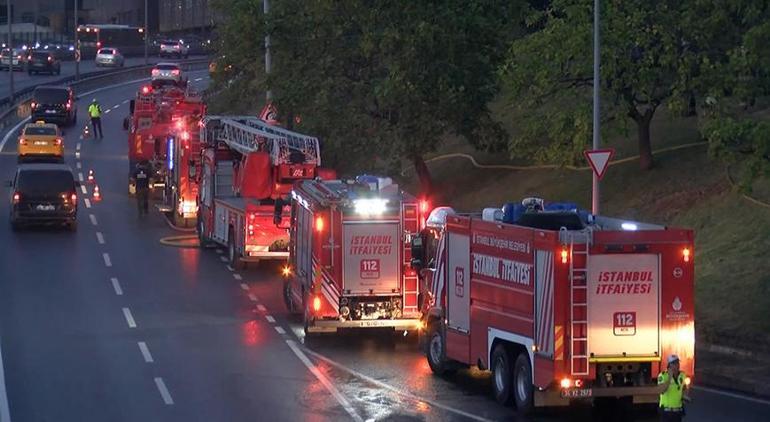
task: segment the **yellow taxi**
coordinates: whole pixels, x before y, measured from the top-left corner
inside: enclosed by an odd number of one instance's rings
[[[36,158],[52,158],[58,160],[62,160],[64,151],[63,139],[58,127],[56,124],[46,123],[42,121],[26,124],[18,140],[18,161],[23,161]]]

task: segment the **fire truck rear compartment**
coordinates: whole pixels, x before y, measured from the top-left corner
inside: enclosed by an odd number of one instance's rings
[[[339,314],[341,319],[346,320],[369,320],[399,318],[402,316],[402,300],[400,296],[386,297],[365,297],[357,296],[355,297],[344,297],[340,298]]]

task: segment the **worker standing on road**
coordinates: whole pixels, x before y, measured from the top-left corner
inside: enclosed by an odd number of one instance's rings
[[[687,388],[687,378],[685,374],[680,371],[679,357],[673,354],[668,357],[667,364],[667,370],[659,374],[658,378],[658,382],[660,393],[660,400],[659,404],[661,417],[659,418],[663,422],[677,422],[681,421],[685,414],[684,409],[684,401],[690,401],[685,393]]]
[[[149,171],[145,163],[142,162],[137,164],[134,174],[135,181],[138,212],[140,216],[148,214],[149,179]]]
[[[92,124],[94,133],[94,138],[103,139],[103,133],[101,123],[101,116],[102,112],[101,107],[96,98],[93,98],[92,102],[88,108],[88,112],[91,119]]]

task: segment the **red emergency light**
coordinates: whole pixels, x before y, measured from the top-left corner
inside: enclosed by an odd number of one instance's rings
[[[689,248],[684,248],[682,252],[684,262],[689,262],[690,260],[691,252]]]
[[[146,95],[150,93],[152,89],[150,86],[146,85],[142,87],[141,91],[143,95]]]

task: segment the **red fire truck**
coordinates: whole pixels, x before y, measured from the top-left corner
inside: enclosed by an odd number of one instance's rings
[[[200,130],[203,143],[198,200],[198,234],[202,243],[212,242],[227,246],[231,265],[237,267],[246,262],[257,262],[268,259],[286,259],[288,255],[288,233],[289,215],[288,196],[295,181],[333,175],[333,171],[321,168],[320,146],[317,138],[301,134],[268,124],[259,118],[250,116],[208,116],[203,119]]]
[[[129,132],[128,140],[129,162],[129,194],[135,193],[133,172],[138,162],[147,162],[152,170],[151,185],[156,192],[161,192],[162,203],[157,206],[161,211],[170,213],[176,225],[187,225],[196,220],[197,210],[196,200],[197,194],[196,172],[200,155],[199,123],[206,109],[199,94],[187,87],[171,85],[159,86],[145,85],[140,88],[135,99],[130,104],[131,115],[127,119],[125,125]]]
[[[417,273],[409,267],[411,256],[410,241],[423,227],[427,204],[400,190],[390,179],[367,176],[351,181],[333,180],[329,181],[309,180],[296,183],[292,192],[291,211],[291,234],[289,266],[284,272],[286,278],[284,296],[289,311],[304,315],[305,333],[334,332],[341,328],[383,327],[414,331],[421,327]]]
[[[681,359],[682,370],[692,378],[694,366],[694,314],[693,231],[595,216],[564,204],[544,205],[541,199],[531,198],[520,204],[509,204],[503,209],[486,209],[481,216],[463,216],[443,207],[434,211],[424,232],[413,241],[413,263],[428,287],[424,310],[428,333],[425,352],[432,371],[440,374],[468,364],[492,370],[494,395],[502,403],[514,402],[522,412],[537,406],[568,405],[570,400],[598,397],[633,397],[634,403],[651,403],[657,401],[656,375],[666,367],[666,357],[675,352]]]

